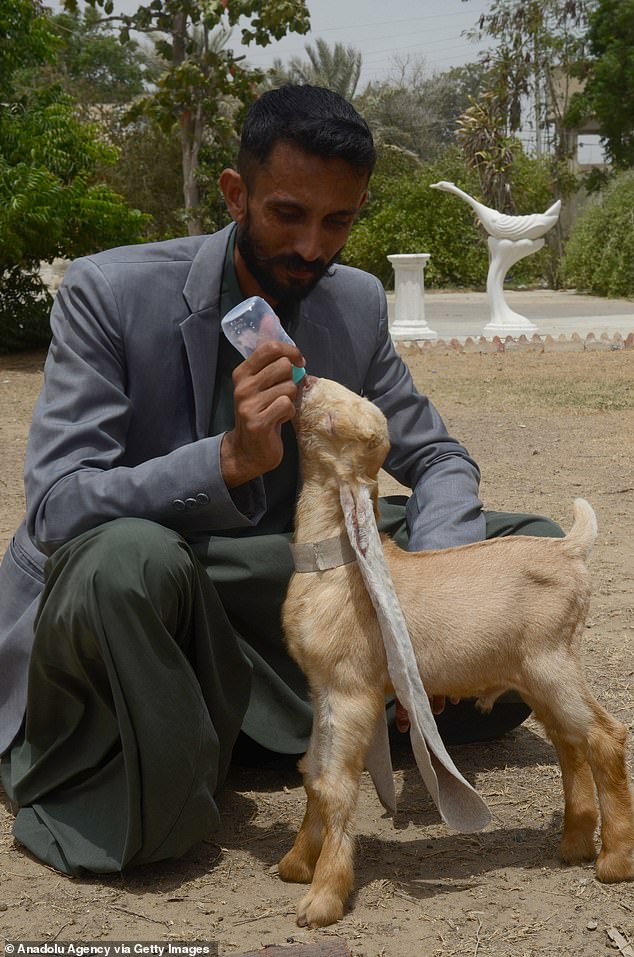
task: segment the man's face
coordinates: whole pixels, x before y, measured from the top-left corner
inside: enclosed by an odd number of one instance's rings
[[[249,188],[243,183],[243,207],[236,219],[238,223],[236,264],[243,291],[253,293],[253,281],[268,300],[277,305],[299,301],[308,294],[336,259],[347,239],[358,212],[367,196],[367,178],[341,159],[322,159],[284,142],[275,146],[266,164],[256,169]],[[244,271],[248,274],[250,289],[245,288]]]

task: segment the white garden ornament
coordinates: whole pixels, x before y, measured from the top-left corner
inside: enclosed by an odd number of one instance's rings
[[[489,257],[490,261],[487,279],[487,293],[490,310],[490,322],[483,328],[488,335],[513,336],[537,332],[537,327],[531,321],[512,310],[505,300],[503,288],[504,280],[510,268],[521,259],[539,250],[544,244],[543,236],[557,223],[561,207],[561,200],[557,201],[544,212],[526,215],[512,215],[504,214],[482,204],[451,182],[441,181],[430,187],[457,195],[472,207],[488,235]]]

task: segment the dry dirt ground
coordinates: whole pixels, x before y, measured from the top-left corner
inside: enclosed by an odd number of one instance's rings
[[[297,773],[291,768],[262,771],[234,769],[220,801],[225,815],[223,830],[182,860],[149,867],[121,877],[68,879],[36,863],[12,841],[10,811],[0,803],[0,929],[5,939],[146,941],[215,940],[222,955],[288,944],[344,939],[355,957],[450,957],[536,957],[620,954],[631,957],[634,943],[634,885],[603,886],[594,879],[592,866],[563,868],[556,857],[562,805],[559,770],[551,747],[533,720],[496,743],[452,749],[457,764],[488,801],[495,819],[485,832],[474,836],[456,835],[440,824],[404,746],[394,757],[400,806],[395,827],[383,814],[365,776],[359,810],[356,887],[348,913],[340,924],[314,933],[295,927],[294,910],[303,888],[280,882],[274,866],[290,845],[302,815],[304,798]],[[631,729],[634,715],[634,351],[558,354],[450,355],[412,351],[406,354],[417,383],[437,402],[451,430],[464,441],[483,468],[483,497],[488,508],[542,511],[569,527],[573,497],[583,495],[593,503],[599,517],[600,537],[592,559],[595,589],[583,650],[591,683],[603,704]],[[0,545],[4,545],[22,512],[21,467],[30,411],[40,382],[41,354],[0,359],[0,491]]]

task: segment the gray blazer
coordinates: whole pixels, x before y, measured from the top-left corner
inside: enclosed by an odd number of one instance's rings
[[[143,517],[188,534],[257,524],[266,507],[261,479],[229,495],[218,467],[221,436],[209,436],[220,323],[219,307],[222,270],[231,227],[212,235],[116,249],[78,260],[69,267],[51,313],[53,337],[28,442],[25,476],[27,512],[0,565],[0,754],[10,745],[24,715],[28,663],[46,559],[60,544],[99,524],[121,516]],[[478,495],[479,471],[463,447],[450,437],[432,404],[415,390],[408,370],[393,348],[388,329],[386,301],[381,284],[371,275],[339,265],[303,302],[295,338],[312,374],[332,378],[375,401],[388,417],[392,446],[385,469],[413,491],[407,507],[412,549],[444,547],[484,538],[484,520]]]

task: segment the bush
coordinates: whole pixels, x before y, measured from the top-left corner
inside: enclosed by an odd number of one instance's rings
[[[452,150],[438,162],[404,171],[393,177],[379,167],[376,183],[372,180],[367,210],[353,230],[344,251],[345,262],[373,273],[386,285],[393,284],[393,269],[386,257],[391,254],[432,253],[425,274],[426,286],[457,285],[482,285],[486,279],[488,256],[487,249],[470,208],[454,196],[430,188],[431,184],[441,179],[455,181],[468,191],[477,194],[477,182],[466,175],[464,165],[457,151]]]
[[[0,354],[40,347],[47,345],[50,338],[49,325],[49,315],[52,304],[52,297],[37,274],[24,271],[19,267],[3,270],[0,274]]]
[[[431,184],[440,180],[451,180],[476,198],[480,198],[480,185],[475,173],[468,171],[460,152],[452,147],[434,164],[414,166],[395,175],[390,174],[389,164],[379,162],[371,187],[367,209],[354,228],[343,254],[344,262],[375,274],[387,286],[393,285],[393,269],[386,256],[396,253],[431,253],[431,258],[425,272],[425,284],[430,287],[456,286],[481,287],[485,286],[488,267],[487,237],[468,204],[450,194],[431,189]],[[544,166],[522,155],[514,171],[513,190],[519,212],[543,211],[551,201],[548,175]],[[512,281],[526,283],[544,280],[547,252],[542,251],[518,263],[513,269]]]
[[[562,273],[565,283],[581,291],[609,297],[634,297],[634,185],[634,171],[629,171],[616,176],[607,188],[596,198],[591,199],[574,226],[565,250],[562,266]]]
[[[92,128],[79,123],[75,117],[72,103],[65,95],[39,91],[0,116],[0,352],[40,345],[48,340],[48,310],[45,306],[50,300],[38,277],[40,261],[50,262],[56,257],[73,258],[105,247],[137,242],[142,239],[146,218],[139,210],[130,209],[123,199],[106,186],[94,181],[97,162],[115,162],[116,152],[95,140]]]
[[[79,122],[73,100],[57,86],[21,86],[17,79],[22,68],[51,61],[58,46],[39,5],[27,0],[3,0],[0,27],[0,351],[43,344],[49,338],[48,319],[51,298],[39,278],[40,261],[51,262],[55,257],[73,258],[108,245],[139,242],[147,219],[137,210],[129,208],[122,198],[97,180],[98,165],[116,162],[117,152],[101,140],[94,125]]]

